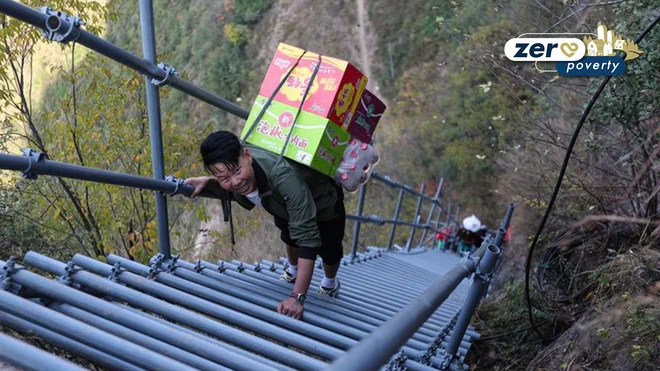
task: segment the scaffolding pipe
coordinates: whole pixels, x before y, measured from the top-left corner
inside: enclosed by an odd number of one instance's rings
[[[335,302],[336,304],[331,301],[323,300],[322,303],[329,308],[345,308],[366,314],[363,316],[353,315],[354,317],[366,322],[380,324],[378,321],[373,321],[374,319],[387,320],[399,310],[402,306],[396,308],[386,304],[381,300],[374,301],[368,300],[363,300],[360,295],[357,299],[348,295],[344,295],[343,300]],[[266,281],[262,281],[255,284],[271,287],[271,283]],[[279,276],[271,272],[265,272],[265,274],[272,274],[273,279],[274,278]],[[242,272],[249,274],[255,273],[247,269]],[[234,269],[237,267],[226,264],[228,268]],[[314,296],[308,296],[308,300],[314,300]]]
[[[390,317],[379,312],[375,312],[364,314],[364,308],[340,301],[324,300],[312,292],[308,297],[306,303],[314,304],[316,307],[310,307],[305,311],[313,311],[333,319],[338,322],[366,331],[372,330],[371,326],[378,326]],[[277,285],[278,281],[263,280],[264,277],[255,271],[246,270],[241,273],[237,272],[235,266],[227,264],[222,275],[234,280],[233,284],[248,291],[257,292],[275,299],[288,294],[291,289],[281,285]],[[202,273],[208,274],[217,272],[218,266],[207,262],[201,262],[206,269]],[[208,268],[212,272],[207,272]]]
[[[221,371],[229,369],[220,365],[187,352],[181,349],[113,322],[65,303],[59,302],[48,305],[51,309],[110,333],[154,351],[190,365],[201,370],[214,370]],[[122,366],[113,368],[124,370]]]
[[[384,219],[376,215],[364,215],[360,216],[352,214],[346,214],[346,219],[353,221],[359,221],[363,223],[369,223],[379,225],[391,224],[396,225],[400,225],[419,228],[427,228],[427,224],[422,224],[392,219]],[[428,229],[435,232],[439,232],[439,229],[432,227],[428,226]]]
[[[500,225],[500,229],[507,230],[509,226],[512,216],[515,207],[513,203],[512,203],[508,205],[507,210],[503,219]]]
[[[64,335],[89,346],[100,348],[109,354],[128,362],[147,369],[176,370],[187,370],[191,371],[195,369],[173,359],[161,355],[148,349],[115,336],[54,311],[33,302],[10,293],[6,291],[0,290],[0,309],[16,315],[20,315],[41,326]],[[1,260],[0,264],[5,264]]]
[[[236,328],[200,315],[179,305],[184,306],[234,325],[299,348],[328,359],[334,359],[341,351],[324,344],[315,344],[314,349],[309,345],[316,343],[299,335],[218,305],[183,292],[156,283],[144,277],[123,270],[116,278],[133,289],[119,285],[113,290],[107,290],[108,280],[97,276],[95,280],[85,284],[103,293],[139,306],[181,323],[197,328],[212,335],[290,366],[308,370],[322,367],[322,362],[293,350],[240,330]],[[73,259],[75,264],[95,273],[107,276],[112,275],[112,266],[78,254]],[[105,281],[105,286],[101,286],[99,281]],[[174,305],[167,301],[179,304]],[[87,272],[79,272],[78,275]]]
[[[233,353],[246,357],[263,365],[262,369],[267,369],[268,366],[271,369],[286,371],[291,371],[294,370],[284,365],[245,350],[220,341],[211,337],[208,337],[201,333],[192,330],[186,327],[168,321],[140,310],[112,300],[110,303],[117,306],[118,308],[127,310],[138,315],[174,330],[193,336],[203,341],[208,342],[229,350]]]
[[[253,286],[254,292],[245,289],[251,285],[247,284],[243,287],[236,285],[240,281],[209,269],[203,269],[198,273],[195,272],[195,264],[183,261],[177,261],[179,267],[172,272],[173,275],[194,283],[200,284],[220,292],[260,306],[269,310],[274,311],[280,301],[278,299],[282,297],[282,294],[278,294],[266,295],[270,291],[262,290]],[[352,339],[358,340],[367,335],[368,333],[350,326],[334,321],[323,314],[317,314],[311,306],[305,307],[304,320],[306,322],[342,335]],[[328,313],[331,311],[327,311],[323,313]]]
[[[398,220],[401,209],[403,199],[404,195],[404,190],[400,188],[393,218],[394,223],[393,223],[388,242],[387,249],[389,251],[393,250],[392,249],[395,236],[396,227],[398,223]]]
[[[44,159],[37,161],[25,156],[4,154],[0,154],[0,169],[23,172],[28,171],[37,175],[45,175],[62,177],[79,180],[130,187],[161,192],[170,195],[182,194],[188,196],[194,191],[194,187],[184,183],[179,185],[175,182],[110,171]],[[376,216],[360,216],[348,214],[346,219],[382,225],[386,224],[403,225],[413,227],[425,227],[425,225],[396,220],[383,219]],[[207,198],[220,199],[217,194],[204,190],[199,196]]]
[[[233,103],[191,83],[173,74],[169,74],[154,63],[139,57],[87,31],[80,29],[76,43],[84,46],[140,73],[158,81],[166,81],[168,85],[176,89],[241,118],[248,119],[249,111]],[[49,31],[47,24],[48,20],[52,17],[15,1],[0,1],[0,12],[32,25],[44,31]],[[66,20],[59,17],[57,29],[62,31],[70,29],[72,25]]]
[[[227,349],[180,332],[145,319],[130,312],[122,310],[103,300],[75,289],[50,280],[28,271],[21,269],[12,275],[12,280],[47,297],[62,301],[86,311],[98,314],[107,319],[143,333],[228,367],[244,370],[267,370],[263,365],[248,358],[234,353]],[[77,271],[71,274],[71,279],[75,282],[106,295],[114,296],[123,292],[133,305],[146,301],[156,304],[156,299],[129,289],[119,284],[85,271]],[[31,251],[25,255],[24,260],[26,264],[56,275],[65,275],[66,264]],[[160,314],[168,312],[159,310]]]
[[[30,173],[42,175],[56,176],[80,180],[123,186],[162,192],[169,194],[180,194],[189,195],[194,191],[194,187],[188,184],[178,185],[172,182],[168,181],[104,170],[43,159],[38,162],[29,157],[16,155],[0,154],[0,169],[10,170],[23,172],[29,169]],[[201,194],[202,197],[219,199],[217,195],[211,192],[206,191]]]
[[[348,349],[358,342],[354,339],[342,338],[331,332],[323,329],[311,326],[303,322],[291,319],[277,314],[271,309],[264,312],[267,317],[274,318],[277,324],[287,328],[291,327],[292,324],[299,328],[308,328],[305,334],[310,337],[333,344],[344,350]],[[115,263],[120,262],[120,266],[142,275],[150,274],[150,268],[142,265],[114,255],[110,255],[108,259],[108,263]],[[169,286],[176,287],[181,286],[186,292],[185,286],[192,287],[191,285],[186,285],[183,279],[174,277],[166,273],[157,273],[154,278]],[[228,288],[219,282],[214,284],[212,279],[195,275],[198,279],[202,278],[203,284],[211,288],[221,290]],[[220,296],[217,291],[209,290],[207,295],[202,294],[203,290],[194,292],[202,297],[210,298],[214,296],[218,298],[218,304],[221,301],[231,308],[236,304],[228,304],[226,300],[220,300]],[[410,348],[406,349],[412,358],[421,359],[421,351]],[[188,277],[196,274],[183,269],[174,269],[174,273],[179,272],[188,273]],[[434,340],[430,337],[425,344],[420,343],[419,350],[425,350],[429,341],[430,342]],[[173,269],[169,264],[163,262],[163,268],[168,269]],[[283,318],[294,322],[287,324],[285,320],[281,322],[277,318]],[[181,261],[176,264],[184,264],[190,267],[191,263]],[[359,339],[369,334],[363,332],[359,335]],[[258,314],[248,313],[258,318],[262,316]],[[309,320],[307,311],[305,315],[305,321]],[[315,344],[310,343],[311,347]]]
[[[406,251],[409,252],[411,248],[416,230],[416,226],[419,223],[420,213],[423,201],[426,198],[424,194],[425,187],[425,183],[423,181],[420,186],[420,194],[417,205],[413,222],[415,226],[412,227],[409,238],[406,244]]]
[[[471,274],[475,268],[475,260],[465,260],[458,264],[431,287],[363,341],[353,348],[342,357],[334,362],[329,369],[337,371],[353,370],[357,371],[368,370],[377,370],[386,363],[389,359],[399,348],[449,296],[462,280]],[[474,254],[479,257],[485,252],[482,247]],[[364,357],[366,353],[370,357]]]
[[[160,99],[158,87],[152,82],[150,77],[145,76],[145,82],[147,105],[147,113],[149,124],[153,178],[159,180],[165,180],[162,134]],[[153,5],[151,0],[139,0],[139,13],[140,17],[142,46],[144,58],[152,64],[156,64],[156,54],[155,39],[153,19]],[[169,225],[167,207],[167,201],[164,194],[156,192],[155,197],[158,241],[160,253],[166,258],[170,259],[170,246]]]
[[[197,336],[201,336],[200,334],[193,331],[177,325],[170,323],[158,318],[152,318],[152,319],[177,329]],[[428,366],[423,366],[418,362],[410,359],[405,362],[405,365],[411,370],[429,370]],[[286,371],[291,370],[280,364],[278,364],[266,359],[263,359],[259,361],[267,364],[275,369],[286,370]],[[112,303],[120,307],[134,312],[139,315],[146,317],[150,316],[145,313],[119,303],[114,302]],[[445,347],[446,343],[444,342],[440,345]],[[411,354],[406,353],[407,356],[410,356]],[[419,356],[421,357],[421,352],[419,352]],[[209,340],[214,341],[213,338]],[[434,357],[434,361],[435,359],[438,357]]]
[[[286,290],[278,291],[251,284],[244,280],[240,280],[218,272],[211,268],[203,267],[199,268],[190,262],[178,261],[179,269],[174,270],[173,274],[186,279],[232,295],[267,308],[275,308],[282,295],[286,295]],[[357,340],[362,339],[379,326],[381,322],[372,324],[354,319],[355,312],[344,312],[325,307],[323,303],[316,303],[310,298],[309,305],[305,309],[304,321]],[[420,349],[425,348],[426,344],[415,343],[414,339],[420,340],[418,336],[414,336],[409,342],[412,347]],[[435,334],[430,332],[428,336],[424,336],[424,340],[428,342]]]
[[[383,183],[392,188],[398,188],[403,190],[415,196],[420,197],[427,201],[438,204],[439,207],[439,201],[434,200],[433,198],[426,195],[421,192],[417,192],[416,190],[411,187],[407,185],[398,183],[388,176],[384,176],[375,172],[371,174],[371,179],[375,179]]]
[[[367,309],[370,305],[375,306],[380,305],[374,308],[381,308],[388,311],[393,315],[397,313],[402,308],[409,304],[409,302],[415,299],[427,288],[432,285],[432,283],[418,291],[418,295],[412,294],[409,297],[410,301],[397,301],[397,303],[384,303],[381,297],[376,297],[368,295],[365,291],[358,288],[351,289],[346,286],[347,292],[342,294],[346,301],[351,300],[363,310]],[[428,319],[424,326],[436,330],[440,330],[449,319],[454,316],[456,312],[460,309],[460,305],[452,305],[449,303],[445,303]],[[397,291],[400,293],[406,288],[392,288],[389,293]],[[436,336],[432,332],[429,336]],[[436,277],[435,282],[441,277]],[[367,283],[369,287],[374,286]],[[453,294],[458,294],[455,290]],[[389,292],[383,292],[384,295]],[[360,280],[359,276],[356,280]],[[315,281],[320,283],[320,280]]]
[[[418,296],[416,295],[411,295],[408,301],[401,301],[385,304],[381,296],[373,296],[366,293],[367,290],[360,290],[360,288],[355,287],[351,290],[346,286],[347,292],[342,291],[343,298],[351,298],[356,304],[363,302],[363,306],[368,304],[371,305],[376,306],[380,303],[386,309],[390,310],[392,314],[394,314]],[[438,308],[439,313],[434,313],[427,323],[425,325],[431,325],[442,326],[447,319],[454,315],[459,308],[458,307],[452,308],[444,305],[443,308]],[[392,293],[396,290],[402,290],[394,288],[388,292],[382,292],[380,293],[386,295]],[[320,283],[320,279],[315,282]],[[424,290],[419,290],[420,294]],[[429,334],[429,336],[434,336],[433,334]]]
[[[439,199],[444,182],[444,178],[440,178],[435,195],[433,200],[436,201],[431,204],[431,208],[427,218],[426,224],[421,237],[418,243],[418,246],[423,246],[428,230],[431,229],[431,223],[434,212],[436,207],[436,203],[439,203]],[[440,207],[439,213],[441,213],[441,209]],[[437,229],[437,224],[435,228]]]
[[[447,346],[444,350],[446,358],[443,369],[447,367],[456,354],[470,321],[490,283],[491,275],[498,258],[501,251],[499,247],[491,244],[486,250],[484,256],[480,261],[471,287],[468,296],[465,300]]]
[[[351,255],[351,259],[355,259],[356,254],[359,240],[359,236],[361,223],[360,220],[357,220],[354,226],[354,231],[352,245]],[[367,184],[360,185],[359,192],[358,200],[357,217],[362,216],[366,194]]]
[[[438,229],[440,228],[440,220],[444,210],[443,209],[445,208],[439,208],[437,217],[434,223],[435,228]],[[451,207],[451,202],[449,202],[447,212],[449,217],[449,215]],[[448,220],[444,223],[443,227],[446,226],[448,226],[450,221],[448,217]]]
[[[342,288],[342,296],[344,302],[350,303],[358,307],[371,308],[375,309],[379,307],[384,314],[385,310],[391,314],[395,313],[407,304],[407,302],[403,302],[395,299],[384,301],[379,297],[368,296],[363,292],[358,292],[354,290]],[[320,284],[321,280],[319,276],[313,278],[312,282],[316,284]]]
[[[313,303],[326,309],[341,315],[336,318],[337,321],[351,325],[356,326],[356,328],[363,328],[362,323],[378,327],[385,321],[389,320],[397,311],[371,306],[365,303],[358,304],[348,303],[347,301],[319,300],[312,296],[308,296],[307,302]],[[269,280],[262,280],[263,277],[257,278],[261,274],[248,269],[243,270],[243,273],[236,272],[237,267],[233,264],[223,263],[224,267],[229,269],[224,269],[224,274],[232,276],[243,276],[239,279],[249,284],[245,288],[248,290],[254,290],[255,286],[266,290],[263,294],[268,295],[272,292],[281,292],[286,295],[290,290],[279,287],[276,283]],[[441,328],[431,324],[425,323],[425,327],[433,328],[433,332],[427,332],[428,336],[435,337]],[[218,266],[206,262],[202,262],[203,266],[213,270],[217,270]],[[409,340],[410,346],[415,346],[414,337]],[[470,332],[471,336],[477,336],[475,332]],[[249,277],[256,274],[255,278]],[[307,310],[313,310],[312,306]],[[366,331],[371,331],[372,329],[366,329]],[[470,344],[465,343],[466,347]],[[351,322],[355,320],[360,322]]]
[[[36,347],[4,334],[0,332],[0,360],[6,361],[27,371],[49,371],[53,370],[74,371],[85,371],[87,370]]]
[[[53,345],[74,355],[84,358],[104,367],[125,371],[142,371],[142,368],[121,360],[104,352],[71,339],[56,332],[47,329],[34,323],[4,311],[0,311],[0,324],[17,332],[25,336],[33,337],[35,336]]]
[[[506,229],[499,228],[497,233],[496,235],[494,244],[501,247],[503,243],[504,237],[507,232]]]
[[[276,306],[267,309],[222,293],[198,283],[194,283],[165,272],[153,273],[152,269],[136,262],[111,254],[108,258],[108,263],[113,264],[119,262],[121,267],[131,272],[144,276],[152,276],[158,282],[178,290],[184,291],[222,306],[239,312],[226,316],[235,320],[237,316],[246,315],[259,319],[288,330],[294,331],[298,334],[287,334],[284,329],[280,332],[285,336],[278,336],[280,341],[293,338],[300,334],[345,350],[349,348],[355,341],[324,329],[319,328],[299,320],[279,314],[274,310]],[[260,324],[255,320],[258,327],[252,327],[253,330],[257,328],[261,330],[261,334],[268,336],[267,324]],[[317,344],[312,340],[307,340],[307,345],[311,348],[323,347],[323,344]],[[191,302],[184,296],[177,300],[187,306],[191,306]],[[305,339],[301,339],[301,344],[304,344]],[[338,354],[340,352],[332,352]]]

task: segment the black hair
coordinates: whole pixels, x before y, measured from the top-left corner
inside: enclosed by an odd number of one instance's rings
[[[202,143],[200,147],[200,151],[204,166],[210,172],[210,166],[214,164],[220,163],[226,166],[232,172],[238,165],[239,158],[242,152],[242,146],[237,136],[228,131],[218,131],[210,134]]]

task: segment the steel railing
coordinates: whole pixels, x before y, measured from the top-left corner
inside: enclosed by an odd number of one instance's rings
[[[474,274],[474,280],[458,318],[447,346],[442,351],[443,361],[442,368],[446,368],[454,358],[470,320],[490,282],[495,265],[499,256],[504,235],[509,224],[514,209],[513,205],[509,205],[497,234],[493,240],[487,239],[473,255],[469,255],[423,293],[395,315],[392,319],[370,334],[368,338],[364,340],[331,365],[330,370],[335,371],[356,370],[376,370],[387,362],[409,338],[435,311],[467,276]]]
[[[159,86],[167,85],[234,115],[247,119],[249,112],[245,109],[183,79],[178,77],[175,69],[163,63],[156,64],[156,52],[152,0],[139,0],[139,4],[144,58],[139,57],[79,27],[83,24],[80,19],[45,7],[34,9],[14,1],[0,0],[0,12],[39,28],[47,38],[63,43],[74,42],[84,46],[140,73],[146,77],[147,102],[153,163],[154,179],[164,180],[163,150],[161,136]],[[417,229],[423,229],[423,234],[417,245],[423,245],[428,231],[438,232],[442,208],[439,197],[443,181],[441,180],[435,197],[430,197],[405,184],[398,183],[388,176],[374,173],[372,178],[400,191],[394,218],[392,220],[362,215],[366,185],[361,187],[359,192],[358,211],[357,215],[347,215],[347,219],[355,221],[354,233],[351,254],[354,258],[357,250],[361,223],[393,224],[387,249],[392,249],[395,231],[398,224],[412,227],[409,238],[405,246],[407,251],[413,247],[413,240]],[[139,179],[137,183],[129,186],[160,191],[155,194],[160,254],[169,258],[171,254],[167,213],[167,203],[163,193],[172,193],[172,187],[162,183],[163,189],[154,189],[156,182],[144,187],[144,179]],[[398,221],[403,191],[418,198],[417,212],[412,222]],[[93,173],[91,169],[72,168],[46,161],[51,165],[41,166],[42,170],[53,169],[51,173],[43,173],[79,179],[69,171],[65,176],[60,170],[82,171],[86,174]],[[425,224],[419,224],[421,206],[423,201],[432,202],[432,207]],[[439,212],[434,226],[429,225],[437,205]],[[448,209],[445,225],[457,220],[459,213],[452,219]],[[132,179],[128,174],[112,178]],[[189,194],[191,187],[184,186],[184,194]],[[93,176],[84,180],[94,181]]]

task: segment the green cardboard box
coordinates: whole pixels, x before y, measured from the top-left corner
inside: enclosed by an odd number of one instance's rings
[[[288,158],[312,168],[329,176],[334,176],[350,137],[348,133],[328,119],[302,110],[299,114],[284,155]],[[249,143],[279,154],[295,119],[298,108],[273,100],[264,114],[256,125],[247,139]],[[268,99],[263,96],[258,96],[252,108],[241,135],[243,139]]]

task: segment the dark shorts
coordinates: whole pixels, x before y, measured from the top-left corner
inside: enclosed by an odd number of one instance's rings
[[[346,220],[343,199],[337,205],[340,216],[332,220],[317,223],[322,243],[321,247],[317,249],[307,248],[302,248],[298,250],[299,257],[305,259],[316,259],[317,254],[321,257],[324,263],[328,265],[334,265],[342,259],[343,255],[343,246],[342,242],[344,237],[345,223]],[[281,231],[280,237],[283,242],[290,246],[298,247],[295,241],[291,239],[288,228],[288,221],[278,218],[274,218],[275,224]]]

